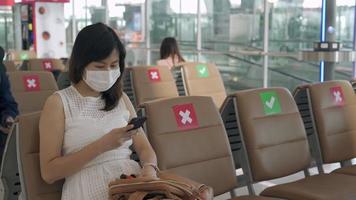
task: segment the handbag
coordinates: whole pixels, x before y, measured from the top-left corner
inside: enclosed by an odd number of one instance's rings
[[[157,178],[150,178],[144,177],[134,178],[118,179],[114,181],[109,184],[109,196],[111,200],[146,200],[150,199],[155,200],[167,199],[180,200],[213,200],[213,192],[212,188],[183,177],[170,173],[158,171]]]

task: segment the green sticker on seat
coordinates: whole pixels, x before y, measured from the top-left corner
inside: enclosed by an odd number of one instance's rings
[[[266,115],[277,114],[281,112],[281,108],[279,98],[276,92],[264,92],[260,93],[261,102],[262,102],[264,109],[265,116]]]
[[[21,57],[21,60],[28,60],[28,54],[26,53],[22,53],[20,57]]]
[[[204,78],[209,77],[209,72],[207,66],[204,64],[200,64],[196,65],[196,67],[197,73],[199,78]]]

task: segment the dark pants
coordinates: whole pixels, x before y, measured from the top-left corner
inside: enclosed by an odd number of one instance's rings
[[[6,144],[7,136],[7,134],[5,134],[0,131],[0,166],[1,164],[3,155]]]

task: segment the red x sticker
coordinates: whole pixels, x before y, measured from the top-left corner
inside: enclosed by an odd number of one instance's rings
[[[341,106],[344,105],[345,101],[342,88],[339,86],[334,87],[330,88],[330,91],[334,104]]]
[[[183,130],[190,129],[191,129],[199,127],[198,119],[197,119],[195,111],[193,104],[181,104],[183,105],[179,105],[173,106],[173,111],[175,115],[176,121],[179,129],[185,129]]]
[[[161,79],[159,71],[157,68],[151,68],[153,69],[149,69],[147,74],[150,81],[160,81]]]
[[[25,75],[27,76],[23,76],[23,80],[25,91],[31,92],[34,91],[39,91],[40,89],[40,83],[39,76],[37,75]]]
[[[53,64],[51,60],[44,60],[42,63],[42,68],[47,71],[52,71],[53,69]]]

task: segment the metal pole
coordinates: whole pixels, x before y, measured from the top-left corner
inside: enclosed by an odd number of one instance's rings
[[[14,32],[15,50],[17,50],[18,51],[22,49],[22,45],[21,26],[21,9],[20,4],[15,4],[12,9],[13,13],[13,24]]]
[[[88,6],[87,5],[87,0],[85,0],[85,26],[87,26],[87,14],[89,10]],[[73,2],[74,2],[74,1],[73,0]]]
[[[146,0],[145,3],[145,31],[146,47],[147,48],[146,55],[146,65],[150,65],[151,63],[151,53],[150,46],[151,48],[150,41],[150,32],[149,28],[150,28],[149,24],[149,20],[150,12],[149,14],[150,8],[149,0]]]
[[[108,1],[106,0],[102,0],[102,6],[104,6],[105,12],[105,16],[104,23],[108,25],[109,25],[109,14]]]
[[[263,47],[263,52],[264,56],[263,65],[263,86],[264,88],[268,87],[268,54],[267,56],[269,45],[269,4],[268,0],[265,0],[264,3],[264,28]]]
[[[326,0],[325,7],[326,5],[325,22],[325,30],[324,28],[325,40],[327,42],[335,42],[336,40],[336,33],[335,29],[336,21],[336,0]],[[334,79],[335,66],[335,62],[325,62],[324,73],[324,79],[325,81]]]
[[[5,48],[6,50],[9,49],[8,46],[8,29],[7,25],[8,27],[7,19],[7,15],[5,12],[4,16],[5,16],[4,20],[5,18]]]
[[[75,10],[75,6],[74,1],[70,1],[72,2],[72,45],[71,43],[72,47],[73,47],[77,32],[76,34],[76,26],[77,28],[76,23]]]
[[[354,33],[353,38],[353,50],[356,51],[356,0],[355,0],[355,4],[354,15],[354,31],[353,35]],[[353,62],[353,78],[356,78],[356,62]]]
[[[201,59],[201,11],[200,7],[201,3],[201,0],[196,0],[198,1],[197,4],[198,4],[197,7],[197,37],[196,35],[197,39],[197,45],[196,43],[197,47],[198,55],[197,59],[198,63]]]

